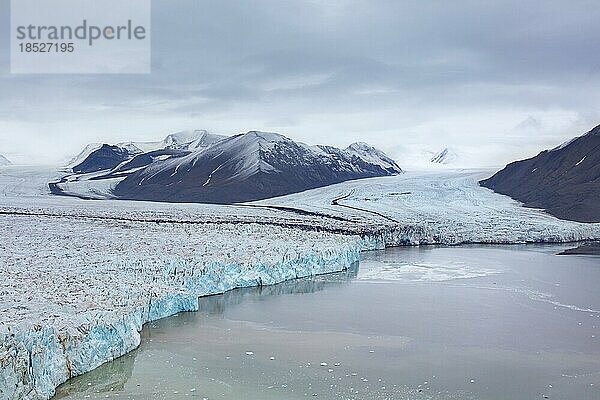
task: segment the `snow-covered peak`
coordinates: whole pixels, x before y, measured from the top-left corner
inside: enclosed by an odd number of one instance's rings
[[[443,164],[445,165],[454,163],[458,159],[458,155],[452,150],[447,147],[435,154],[430,160],[430,162],[437,164]]]
[[[129,141],[117,143],[115,146],[127,152],[132,156],[164,149],[200,151],[205,149],[217,142],[227,138],[227,136],[212,134],[205,130],[186,130],[167,135],[162,141]],[[94,152],[100,149],[104,145],[101,143],[91,143],[86,146],[82,152],[68,162],[66,168],[72,168],[80,164]]]
[[[205,130],[187,130],[168,135],[163,141],[163,148],[192,150],[205,148],[221,140],[226,138],[226,136],[211,134]]]
[[[154,150],[155,144],[154,142],[125,142],[123,143],[119,143],[117,146],[126,151],[130,154],[138,154],[146,152],[149,149]]]
[[[588,132],[583,135],[575,137],[564,142],[558,146],[549,150],[551,152],[557,151],[562,149],[568,146],[572,143],[576,141],[576,140],[589,135],[600,135],[600,125],[599,125],[594,128]]]
[[[256,140],[264,142],[290,142],[290,139],[280,134],[270,132],[254,131],[250,131],[241,135],[250,140]]]
[[[101,148],[103,144],[99,143],[90,143],[77,155],[70,160],[65,167],[68,168],[72,168],[80,164],[93,152]]]
[[[280,134],[270,132],[250,131],[249,132],[241,134],[228,138],[221,143],[223,145],[225,152],[229,148],[234,148],[242,154],[253,154],[253,157],[260,157],[259,151],[268,152],[278,146],[289,146],[295,144],[292,140]]]
[[[7,159],[7,158],[0,154],[0,166],[4,166],[13,164]]]
[[[581,137],[577,137],[570,139],[562,143],[558,146],[549,150],[551,152],[557,151],[562,149],[568,146],[576,140],[580,138]]]
[[[369,152],[367,151],[378,150],[364,142],[357,142],[350,144],[347,149],[353,150],[356,151],[362,151]]]
[[[225,136],[211,134],[204,130],[186,130],[167,135],[162,141],[150,142],[123,142],[116,145],[127,150],[134,154],[141,152],[147,152],[165,149],[193,150],[206,148],[216,142],[225,138]]]
[[[232,150],[243,153],[247,152],[247,150],[256,151],[259,147],[263,148],[268,148],[277,143],[292,143],[293,141],[280,134],[256,131],[251,131],[229,137],[214,135],[209,136],[220,138],[211,144],[218,144],[218,150],[228,151]]]
[[[190,131],[182,131],[170,134],[163,140],[164,146],[175,146],[185,144],[189,144],[202,138],[203,136],[208,134],[208,132],[204,130],[192,130]]]
[[[366,162],[375,165],[377,165],[388,171],[394,171],[398,173],[402,172],[402,169],[398,166],[396,162],[380,150],[375,148],[364,142],[358,142],[352,144],[346,148],[346,151],[357,156]]]

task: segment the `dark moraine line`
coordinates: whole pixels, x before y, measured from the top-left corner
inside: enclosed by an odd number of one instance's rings
[[[146,219],[142,218],[110,217],[85,215],[86,214],[71,214],[67,215],[58,213],[14,211],[0,210],[0,216],[4,215],[28,217],[37,216],[43,217],[62,218],[85,219],[107,221],[116,221],[165,224],[198,225],[215,224],[213,225],[236,224],[243,224],[247,225],[254,224],[296,229],[307,231],[327,232],[330,233],[355,236],[367,234],[370,232],[361,230],[361,226],[356,225],[357,230],[337,228],[332,228],[312,224],[296,223],[285,223],[265,221],[231,220],[227,221],[219,220],[206,221],[184,220],[175,220],[155,218],[150,218]]]
[[[361,208],[347,205],[339,203],[341,199],[342,200],[346,199],[354,194],[355,190],[353,188],[348,194],[338,197],[332,200],[331,204],[333,205],[364,212],[370,213],[381,217],[392,222],[396,223],[400,223],[400,222],[390,217],[375,211]]]
[[[243,204],[234,204],[237,206],[249,207],[271,209],[282,211],[296,213],[296,214],[310,216],[326,218],[346,222],[355,222],[349,219],[337,216],[330,215],[322,213],[309,211],[302,209],[290,207],[282,206],[263,205]]]
[[[98,200],[98,199],[91,197],[68,193],[64,191],[58,186],[59,184],[67,182],[67,178],[72,175],[67,175],[59,180],[58,182],[52,182],[48,183],[49,191],[50,189],[51,194],[60,196],[71,197],[79,198],[85,200]]]

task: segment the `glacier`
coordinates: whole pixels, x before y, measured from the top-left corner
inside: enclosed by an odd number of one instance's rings
[[[70,378],[85,373],[134,349],[140,344],[140,331],[145,323],[186,311],[198,311],[200,298],[243,287],[275,284],[292,279],[341,271],[358,262],[361,245],[357,238],[319,232],[309,232],[277,227],[266,227],[256,224],[241,227],[237,225],[208,225],[191,229],[186,225],[122,222],[110,224],[105,221],[83,221],[64,218],[16,215],[2,218],[0,225],[6,241],[0,248],[0,260],[7,278],[0,284],[2,313],[0,323],[0,399],[48,399],[53,395],[56,387]]]
[[[275,284],[286,280],[344,270],[359,261],[361,251],[380,249],[392,246],[428,244],[566,242],[600,238],[600,224],[586,224],[560,220],[540,210],[526,208],[516,201],[478,186],[476,182],[490,171],[457,170],[418,172],[409,171],[394,177],[357,180],[248,204],[226,205],[154,203],[110,200],[94,201],[50,195],[47,185],[50,177],[61,176],[60,171],[31,167],[4,167],[0,171],[0,270],[3,276],[0,287],[0,399],[49,399],[58,385],[72,377],[85,373],[136,348],[140,342],[140,331],[145,323],[182,312],[199,310],[203,296],[222,293],[235,288]]]
[[[301,210],[343,219],[360,227],[353,230],[365,239],[365,249],[380,249],[391,246],[429,244],[455,245],[476,243],[489,244],[546,243],[573,242],[587,240],[600,239],[600,223],[582,223],[559,219],[539,209],[527,208],[517,201],[478,185],[478,181],[493,174],[492,170],[479,170],[409,171],[393,177],[373,178],[351,181],[286,196],[260,201],[252,204]]]

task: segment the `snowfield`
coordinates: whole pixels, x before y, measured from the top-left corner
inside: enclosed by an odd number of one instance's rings
[[[467,243],[495,243],[566,242],[600,238],[600,224],[579,223],[557,219],[541,210],[522,207],[520,203],[506,196],[500,195],[478,185],[478,181],[494,174],[491,170],[440,170],[425,172],[407,172],[398,176],[351,181],[327,187],[258,202],[253,204],[291,207],[341,217],[367,225],[382,224],[385,228],[385,243],[380,243],[378,247],[402,244],[444,244],[453,245]]]
[[[273,199],[241,205],[172,204],[110,200],[97,201],[50,195],[47,183],[62,176],[60,171],[43,168],[8,167],[0,169],[0,273],[0,399],[49,399],[59,384],[130,351],[140,344],[139,333],[144,323],[180,312],[198,310],[200,296],[219,293],[238,287],[273,284],[289,279],[343,270],[359,260],[360,251],[406,244],[427,244],[558,242],[600,238],[600,224],[585,224],[559,220],[539,210],[523,208],[519,203],[477,185],[478,180],[490,175],[490,171],[407,172],[399,176],[352,181]]]

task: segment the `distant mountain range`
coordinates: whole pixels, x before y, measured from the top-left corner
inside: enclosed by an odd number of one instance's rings
[[[522,202],[528,207],[541,208],[558,218],[584,222],[600,222],[600,125],[582,136],[577,137],[551,150],[546,150],[532,158],[508,164],[505,168],[488,179],[480,181],[481,185],[502,194],[508,195]]]
[[[202,130],[180,132],[168,135],[163,141],[151,142],[124,142],[112,145],[98,143],[90,144],[77,156],[68,163],[67,167],[78,173],[87,173],[112,169],[124,162],[132,159],[139,155],[147,155],[137,159],[130,167],[134,164],[139,163],[143,159],[150,161],[150,158],[157,159],[165,159],[172,156],[187,154],[193,151],[201,151],[216,142],[225,138],[226,136],[210,134]],[[124,171],[128,168],[127,164],[121,167]]]
[[[11,163],[7,158],[0,154],[0,166],[12,165],[11,164]]]
[[[67,165],[73,173],[58,182],[51,183],[50,188],[55,193],[94,198],[107,198],[175,202],[195,202],[224,204],[257,200],[288,194],[354,179],[401,174],[401,168],[381,151],[363,143],[355,143],[344,149],[327,146],[311,146],[291,140],[279,134],[253,131],[229,137],[210,134],[205,131],[191,131],[170,135],[162,142],[127,142],[114,145],[104,144],[90,145]]]

